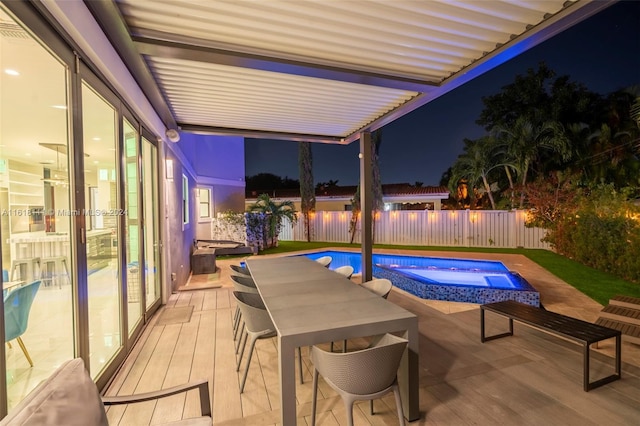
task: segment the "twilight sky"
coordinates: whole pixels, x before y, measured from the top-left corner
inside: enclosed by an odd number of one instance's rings
[[[464,138],[474,139],[484,134],[484,130],[475,123],[483,106],[481,97],[498,93],[502,87],[513,82],[516,74],[525,74],[528,68],[536,68],[542,60],[559,75],[569,75],[572,81],[582,83],[591,90],[603,94],[634,85],[640,86],[640,1],[625,0],[613,5],[596,15],[456,89],[383,127],[380,157],[380,169],[383,183],[422,182],[426,185],[437,185],[443,173],[451,166],[462,151]],[[264,172],[298,180],[298,146],[296,142],[258,139],[245,139],[245,175],[250,176]],[[338,185],[356,185],[359,179],[358,140],[347,146],[312,143],[314,177],[315,183],[338,179]]]

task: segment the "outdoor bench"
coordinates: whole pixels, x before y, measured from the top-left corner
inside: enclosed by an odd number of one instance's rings
[[[483,343],[490,340],[513,335],[513,321],[515,320],[537,329],[562,337],[583,345],[583,388],[585,392],[605,384],[621,378],[621,331],[612,329],[522,303],[509,300],[481,305],[481,339]],[[615,374],[590,382],[589,378],[590,344],[616,337]],[[485,311],[490,311],[509,318],[509,332],[499,334],[491,336],[485,336]]]

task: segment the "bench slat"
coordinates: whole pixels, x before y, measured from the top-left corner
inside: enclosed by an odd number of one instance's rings
[[[482,305],[483,309],[511,317],[519,321],[571,339],[577,341],[589,344],[610,338],[615,337],[620,334],[620,331],[578,319],[569,317],[528,305],[509,300]]]

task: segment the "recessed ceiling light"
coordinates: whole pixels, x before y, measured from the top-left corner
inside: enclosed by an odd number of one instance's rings
[[[93,137],[92,140],[95,141],[101,141],[101,138],[99,137]]]
[[[25,153],[26,156],[31,156],[31,153]]]
[[[67,108],[67,106],[65,105],[52,105],[52,108],[66,110]]]
[[[17,71],[12,69],[5,69],[5,71],[4,72],[9,75],[15,76],[19,76],[21,74]]]
[[[98,160],[94,160],[93,162],[94,164],[98,164],[100,162]]]

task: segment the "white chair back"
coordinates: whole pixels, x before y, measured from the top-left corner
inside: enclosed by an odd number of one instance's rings
[[[329,266],[332,260],[332,257],[330,256],[324,256],[317,259],[316,260],[316,261],[326,267],[330,267]]]
[[[353,352],[339,353],[326,351],[316,346],[312,347],[311,356],[314,367],[314,375],[312,411],[312,424],[315,424],[318,374],[340,395],[346,406],[348,424],[353,426],[353,402],[357,400],[372,400],[380,397],[389,392],[394,392],[396,400],[398,416],[401,425],[405,424],[404,419],[400,394],[397,382],[397,372],[400,362],[408,344],[407,340],[390,334],[386,334],[381,336],[377,336],[368,348]]]
[[[347,265],[336,268],[334,271],[350,279],[353,274],[354,270],[353,266],[348,265]]]
[[[393,286],[391,281],[387,279],[381,278],[377,278],[379,279],[374,279],[369,281],[363,282],[361,285],[368,290],[386,299],[391,290]]]

